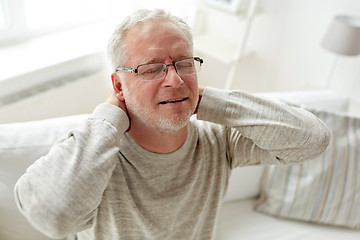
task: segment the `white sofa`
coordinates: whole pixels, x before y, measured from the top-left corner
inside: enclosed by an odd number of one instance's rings
[[[0,125],[0,240],[44,240],[48,238],[33,228],[19,212],[15,204],[13,194],[13,188],[16,181],[35,160],[47,153],[50,147],[59,137],[70,129],[78,127],[86,115],[73,116],[30,122],[7,124]],[[360,231],[336,227],[326,226],[276,218],[262,214],[253,210],[253,205],[260,190],[260,182],[264,169],[263,165],[258,167],[245,167],[234,170],[230,182],[229,189],[219,216],[216,232],[216,240],[237,240],[241,239],[252,240],[276,239],[293,240],[314,239],[319,240],[323,239],[329,240],[333,239],[360,240]],[[264,95],[275,100],[284,100],[290,103],[311,105],[315,107],[322,107],[339,110],[344,110],[347,106],[347,100],[329,91],[322,91],[318,92],[276,93]]]

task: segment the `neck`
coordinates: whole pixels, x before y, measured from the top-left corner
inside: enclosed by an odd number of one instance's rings
[[[162,132],[158,130],[146,128],[144,129],[138,129],[132,126],[129,131],[130,136],[133,138],[135,142],[139,144],[143,148],[154,153],[164,154],[173,152],[177,150],[185,143],[188,133],[188,129],[187,124],[185,127],[176,132],[168,133]]]

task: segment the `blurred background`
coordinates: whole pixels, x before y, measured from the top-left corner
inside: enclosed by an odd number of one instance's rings
[[[351,110],[360,113],[360,58],[358,54],[349,55],[335,52],[322,44],[329,28],[336,15],[355,16],[355,28],[359,28],[360,1],[356,0],[177,0],[128,1],[118,0],[0,0],[0,123],[25,121],[92,112],[95,106],[105,101],[109,92],[112,71],[107,60],[105,51],[108,39],[114,28],[125,16],[139,8],[164,8],[183,18],[192,26],[195,43],[195,54],[206,60],[199,76],[199,84],[227,89],[237,89],[250,92],[299,91],[330,89],[351,99]],[[342,37],[342,33],[333,33],[329,39]]]

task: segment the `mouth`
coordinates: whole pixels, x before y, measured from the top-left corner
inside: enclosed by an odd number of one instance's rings
[[[163,105],[167,104],[178,103],[186,101],[188,98],[180,98],[178,99],[174,99],[160,102],[159,104]]]

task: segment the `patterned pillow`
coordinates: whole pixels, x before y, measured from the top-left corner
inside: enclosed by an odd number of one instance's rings
[[[288,166],[270,166],[266,168],[262,181],[260,198],[254,206],[257,211],[278,217],[317,223],[334,225],[356,229],[360,229],[360,117],[349,116],[344,114],[313,110],[312,112],[327,124],[332,132],[332,138],[329,146],[325,153],[319,158],[301,164]]]

